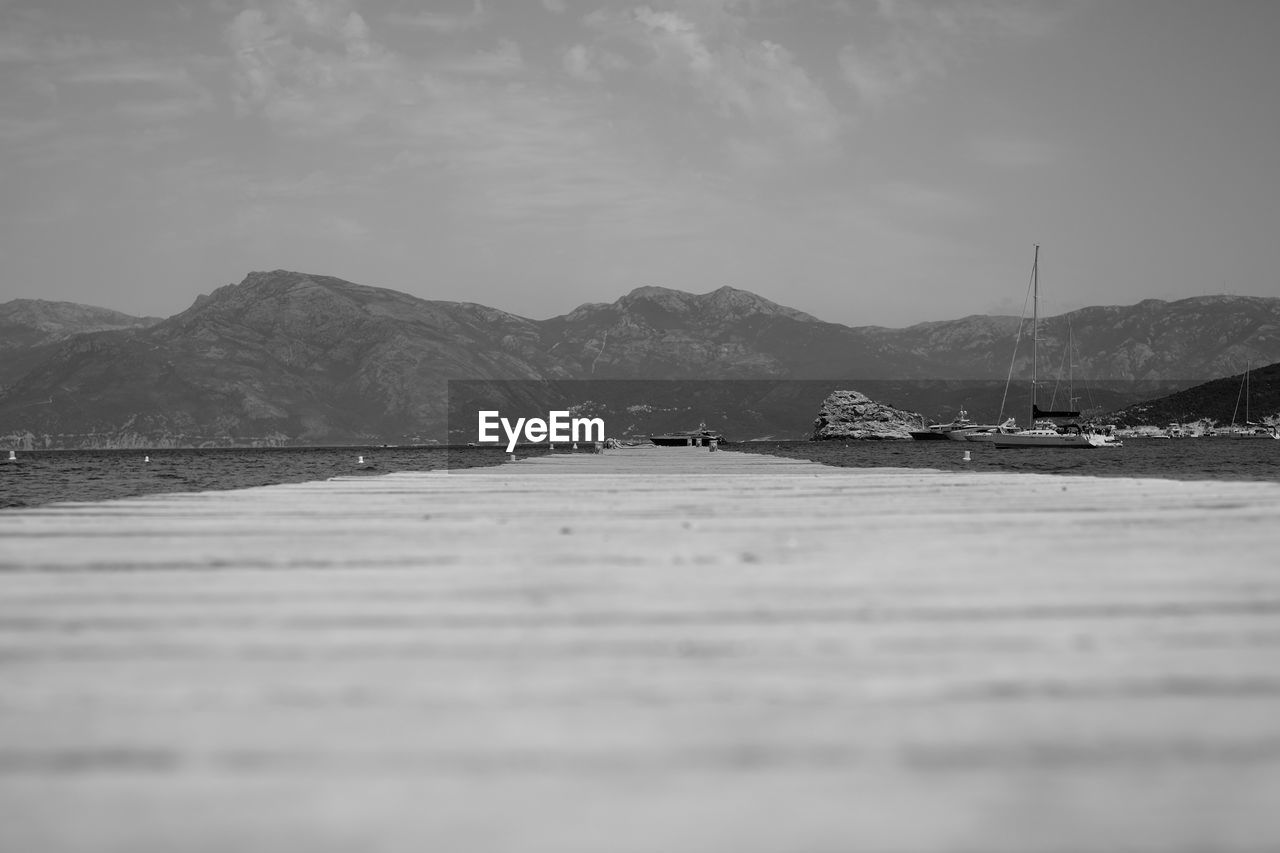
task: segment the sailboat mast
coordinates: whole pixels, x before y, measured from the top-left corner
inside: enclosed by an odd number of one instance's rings
[[[1074,349],[1073,332],[1069,317],[1068,318],[1068,342],[1066,355],[1068,370],[1068,403],[1067,408],[1072,411],[1075,407],[1074,386]]]
[[[1032,332],[1033,354],[1033,373],[1031,391],[1031,402],[1029,424],[1029,429],[1035,429],[1036,394],[1038,381],[1038,257],[1039,245],[1036,243],[1033,264],[1032,278],[1033,288],[1033,317]]]

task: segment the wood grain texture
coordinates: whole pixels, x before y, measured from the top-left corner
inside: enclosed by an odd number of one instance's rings
[[[693,448],[550,456],[487,469],[407,474],[0,512],[0,846],[12,851],[1019,851],[1264,851],[1280,846],[1280,485],[855,469]]]

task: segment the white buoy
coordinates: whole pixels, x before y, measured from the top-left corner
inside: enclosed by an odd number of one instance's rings
[[[971,461],[971,451],[968,450],[964,451],[963,461]]]
[[[149,455],[144,455],[144,463],[149,463],[150,459]]]
[[[358,456],[357,464],[361,464],[361,465],[365,464],[364,455],[359,455],[361,456]]]
[[[17,461],[16,453],[13,449],[9,450],[8,461],[13,462]]]

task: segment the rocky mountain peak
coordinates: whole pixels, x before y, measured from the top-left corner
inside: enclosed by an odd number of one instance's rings
[[[614,310],[622,312],[638,312],[652,314],[655,310],[675,315],[687,315],[693,310],[696,298],[694,294],[674,289],[655,286],[645,286],[637,288],[615,301],[611,306]]]
[[[325,325],[334,317],[342,315],[366,318],[381,316],[395,317],[426,310],[432,303],[397,291],[355,284],[338,278],[286,270],[250,272],[241,282],[223,286],[209,294],[198,297],[191,307],[174,319],[183,324],[221,321],[273,325],[321,322]]]
[[[743,317],[752,314],[784,317],[803,322],[821,322],[816,318],[804,312],[773,302],[752,292],[726,286],[699,297],[707,309],[726,316]]]
[[[332,277],[280,269],[267,272],[261,271],[251,272],[238,284],[233,284],[215,291],[214,296],[239,301],[304,296],[309,292],[335,292],[357,290],[373,290],[361,285],[357,285]]]
[[[809,314],[773,302],[752,292],[727,286],[702,294],[696,294],[669,288],[654,286],[644,286],[633,290],[615,302],[615,306],[624,310],[644,306],[654,306],[672,314],[714,317],[722,321],[730,321],[744,318],[751,315],[782,316],[801,321],[819,322]]]

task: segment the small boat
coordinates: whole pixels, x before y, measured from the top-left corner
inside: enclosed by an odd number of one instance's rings
[[[963,435],[964,440],[972,442],[992,442],[998,437],[1018,432],[1015,418],[1010,418],[998,426],[965,431]]]
[[[995,425],[975,423],[969,419],[965,410],[961,408],[953,421],[945,424],[932,424],[927,426],[925,430],[912,431],[908,434],[915,440],[952,440],[961,441],[966,440],[968,435],[974,432],[997,429]]]
[[[1280,431],[1277,427],[1264,424],[1257,424],[1246,430],[1237,432],[1234,437],[1238,439],[1280,439]]]
[[[701,423],[697,430],[685,431],[662,434],[650,435],[649,439],[654,445],[663,446],[709,446],[713,441],[719,444],[725,443],[724,437],[719,433],[706,427],[705,423]]]
[[[1099,426],[1095,425],[1091,429],[1092,434],[1098,438],[1098,446],[1103,447],[1123,447],[1123,442],[1116,433],[1116,429],[1114,425],[1107,425]]]
[[[937,424],[927,426],[925,430],[913,431],[909,433],[910,437],[914,440],[920,441],[935,440],[948,440],[947,434],[949,425]]]
[[[1057,411],[1039,409],[1036,398],[1038,385],[1038,261],[1039,246],[1036,245],[1032,271],[1033,305],[1032,334],[1032,380],[1030,418],[1031,429],[996,435],[990,441],[995,448],[1054,447],[1063,448],[1095,448],[1104,445],[1103,437],[1084,431],[1076,422],[1059,427],[1053,419],[1079,418],[1080,412],[1063,410]]]

